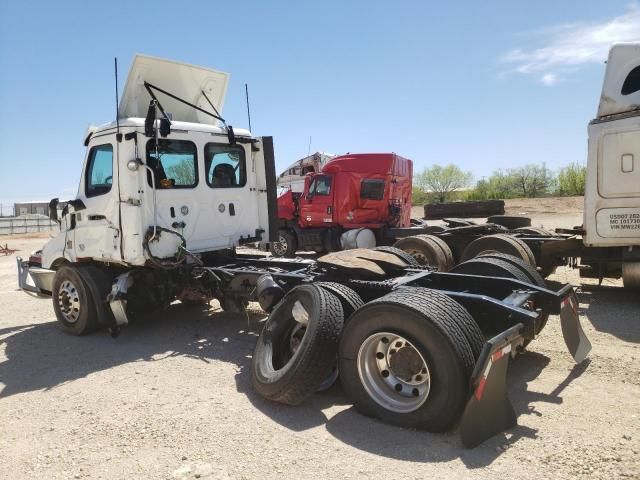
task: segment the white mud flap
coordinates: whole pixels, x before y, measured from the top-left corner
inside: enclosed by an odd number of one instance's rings
[[[565,343],[575,362],[579,364],[586,359],[592,347],[581,326],[577,310],[578,306],[578,301],[575,294],[572,290],[561,302],[561,312],[560,314],[561,326]]]

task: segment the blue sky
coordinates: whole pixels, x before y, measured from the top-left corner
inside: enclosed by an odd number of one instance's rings
[[[422,1],[220,2],[209,1],[45,2],[0,0],[0,202],[74,196],[85,151],[81,141],[87,125],[106,123],[114,118],[113,56],[119,57],[121,87],[134,53],[143,53],[215,68],[232,74],[223,116],[234,126],[247,127],[243,84],[249,83],[254,135],[273,135],[279,168],[307,154],[310,135],[312,149],[335,153],[394,151],[415,161],[415,171],[435,163],[455,163],[480,178],[497,169],[544,161],[553,169],[586,158],[586,125],[596,112],[607,48],[615,41],[640,41],[640,5],[626,1],[576,0],[426,2]]]

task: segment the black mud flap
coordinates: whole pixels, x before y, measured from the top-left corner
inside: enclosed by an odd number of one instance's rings
[[[524,325],[520,323],[492,338],[486,342],[476,364],[471,381],[473,393],[467,404],[461,420],[460,431],[463,445],[468,448],[474,448],[496,434],[516,425],[517,416],[507,394],[506,379],[509,359],[523,343],[524,339],[523,335]]]
[[[576,363],[580,363],[586,359],[592,347],[590,342],[583,330],[579,321],[578,308],[578,301],[574,291],[572,289],[569,294],[562,299],[560,317],[562,331],[566,346],[573,357]]]

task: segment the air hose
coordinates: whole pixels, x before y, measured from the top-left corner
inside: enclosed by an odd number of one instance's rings
[[[157,226],[155,229],[156,232],[154,241],[158,241],[160,236],[156,233],[164,232],[175,235],[181,240],[181,242],[176,255],[173,259],[164,259],[157,257],[151,253],[149,246],[149,241],[154,235],[154,227],[149,227],[143,240],[143,248],[149,258],[150,263],[158,268],[167,269],[172,269],[176,268],[186,261],[186,257],[183,252],[187,252],[186,247],[186,240],[181,234],[173,230]]]

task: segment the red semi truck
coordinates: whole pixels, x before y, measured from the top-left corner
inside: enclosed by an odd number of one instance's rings
[[[320,252],[359,247],[369,248],[389,243],[389,230],[411,227],[412,161],[392,153],[370,153],[366,154],[349,154],[337,157],[326,164],[319,173],[308,174],[305,178],[303,193],[288,191],[278,197],[279,241],[271,243],[271,252],[277,256],[293,256],[298,249]]]
[[[307,174],[302,192],[287,191],[277,199],[278,221],[278,240],[270,243],[270,252],[276,257],[294,257],[297,250],[328,252],[356,248],[376,248],[388,251],[393,246],[407,253],[419,264],[429,264],[441,271],[447,271],[460,262],[484,252],[499,252],[516,256],[535,267],[545,276],[551,273],[556,266],[567,263],[563,255],[543,254],[541,246],[551,240],[560,240],[564,237],[530,227],[517,228],[500,220],[525,220],[530,223],[530,219],[501,216],[490,217],[490,223],[477,224],[459,219],[443,219],[449,226],[431,225],[411,218],[412,161],[392,153],[349,154],[337,157],[325,164],[320,172]]]

